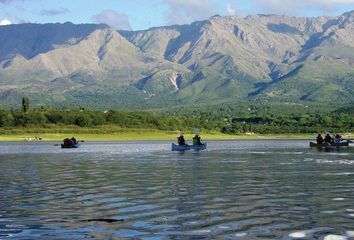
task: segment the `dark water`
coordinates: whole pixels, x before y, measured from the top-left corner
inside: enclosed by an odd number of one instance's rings
[[[307,141],[235,141],[233,142],[209,142],[209,151],[181,153],[170,152],[170,144],[165,142],[141,143],[84,143],[80,149],[64,150],[49,143],[0,143],[0,239],[221,239],[354,239],[354,148],[344,148],[339,151],[328,152],[309,149]]]

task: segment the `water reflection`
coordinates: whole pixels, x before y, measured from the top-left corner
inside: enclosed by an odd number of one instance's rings
[[[282,238],[287,239],[343,237],[350,238],[353,232],[354,168],[354,158],[352,149],[344,149],[340,152],[321,152],[307,147],[307,141],[239,141],[235,142],[214,142],[208,151],[179,154],[171,152],[169,143],[158,142],[148,143],[108,143],[102,144],[89,143],[84,145],[77,151],[63,151],[50,144],[43,143],[38,145],[14,144],[0,144],[0,200],[0,239],[80,239],[87,238],[108,239],[134,238],[143,239],[198,239],[205,238],[248,239]]]

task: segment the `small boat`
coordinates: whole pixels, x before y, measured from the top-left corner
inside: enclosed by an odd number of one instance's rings
[[[79,143],[75,143],[77,144],[69,145],[61,144],[61,148],[79,148],[80,144]]]
[[[338,144],[334,143],[329,144],[325,143],[319,144],[311,142],[310,143],[310,147],[317,147],[319,148],[326,147],[324,148],[329,147],[347,147],[349,146],[349,142],[345,142],[337,143]]]
[[[178,145],[174,143],[172,143],[172,151],[183,151],[196,150],[194,151],[205,150],[207,147],[207,143],[205,143],[201,145]]]

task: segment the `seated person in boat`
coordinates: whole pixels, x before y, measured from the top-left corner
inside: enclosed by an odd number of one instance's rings
[[[63,144],[66,146],[72,146],[77,144],[78,142],[73,136],[71,139],[67,138],[63,140]]]
[[[63,140],[63,144],[66,146],[72,146],[73,144],[72,140],[68,138],[67,138]]]
[[[336,134],[334,138],[335,139],[333,139],[335,144],[339,144],[342,140],[340,135],[338,134]]]
[[[185,138],[184,137],[183,133],[180,133],[180,135],[177,139],[178,141],[178,145],[181,146],[186,146]]]
[[[324,140],[321,134],[318,134],[317,139],[316,137],[317,144],[321,144],[325,141]]]
[[[332,143],[333,141],[333,140],[329,133],[327,133],[324,139],[324,142],[327,143]]]
[[[77,144],[79,142],[75,139],[77,138],[72,137],[71,140],[73,145]]]
[[[200,138],[199,134],[196,134],[193,138],[193,145],[196,146],[196,145],[199,146],[199,145],[203,145],[202,143],[201,136]]]

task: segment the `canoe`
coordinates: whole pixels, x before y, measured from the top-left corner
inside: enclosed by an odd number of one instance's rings
[[[310,143],[310,147],[347,147],[349,146],[349,142],[342,142],[337,144],[333,143],[332,143],[329,145],[326,143],[319,144],[311,142]]]
[[[194,151],[205,150],[207,147],[207,143],[205,143],[201,145],[187,145],[181,146],[174,143],[172,143],[172,151],[183,151],[196,150]]]
[[[71,145],[67,145],[61,144],[61,148],[77,148],[81,145],[78,143],[77,144]]]

